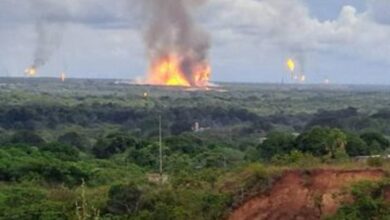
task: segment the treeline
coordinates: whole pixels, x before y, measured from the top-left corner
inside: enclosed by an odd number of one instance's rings
[[[94,105],[63,106],[57,105],[40,105],[4,106],[0,107],[0,127],[6,130],[34,130],[55,129],[61,127],[74,125],[89,129],[100,125],[111,124],[146,137],[152,137],[157,135],[158,115],[162,116],[165,135],[176,135],[191,131],[195,122],[198,122],[201,127],[209,129],[219,129],[227,127],[240,127],[245,135],[258,134],[264,134],[281,127],[291,132],[302,132],[316,126],[338,128],[347,131],[354,132],[377,131],[390,136],[390,110],[380,110],[370,115],[358,112],[355,108],[349,108],[333,111],[320,110],[312,115],[305,113],[293,115],[277,114],[266,116],[260,116],[244,108],[207,105],[196,107],[162,107],[155,106],[151,108],[145,107],[129,108],[112,104],[96,104]]]
[[[272,132],[268,134],[266,139],[258,147],[260,157],[266,161],[270,161],[280,159],[294,151],[306,154],[319,158],[331,160],[332,159],[339,159],[358,156],[375,155],[381,155],[387,153],[390,148],[390,141],[380,133],[376,132],[365,132],[360,134],[349,132],[345,132],[337,128],[318,127],[314,127],[296,136],[292,134],[283,132]]]
[[[74,124],[87,127],[91,127],[97,124],[101,124],[108,123],[121,125],[129,129],[150,129],[155,126],[158,115],[162,115],[164,122],[168,127],[172,133],[179,133],[191,130],[193,123],[198,122],[205,127],[218,127],[236,124],[255,122],[260,123],[262,118],[244,109],[236,108],[227,108],[215,106],[206,106],[198,108],[193,107],[157,108],[128,108],[111,104],[88,105],[90,106],[81,105],[72,107],[52,105],[32,105],[26,106],[0,107],[0,126],[6,129],[30,129],[35,130],[45,128],[54,128],[57,126],[67,124]]]

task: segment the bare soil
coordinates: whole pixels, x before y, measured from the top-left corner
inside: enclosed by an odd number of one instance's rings
[[[345,202],[351,202],[352,198],[347,189],[347,187],[354,183],[365,180],[375,181],[379,181],[385,176],[385,172],[379,169],[351,170],[322,169],[308,171],[296,170],[285,171],[283,175],[278,179],[268,192],[249,199],[233,211],[228,218],[230,220],[280,220],[303,220],[320,219],[325,216],[330,215],[335,213],[340,205]]]

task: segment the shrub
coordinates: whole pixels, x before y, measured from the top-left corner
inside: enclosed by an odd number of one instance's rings
[[[367,165],[373,167],[382,167],[384,163],[384,159],[380,157],[372,157],[367,160]]]
[[[35,133],[31,131],[18,131],[12,135],[10,142],[16,144],[25,144],[36,145],[40,145],[45,143],[45,140],[41,137]]]
[[[301,166],[305,167],[310,166],[314,166],[320,163],[320,159],[315,157],[309,153],[303,153],[299,151],[295,150],[288,153],[290,154],[278,155],[274,156],[271,160],[272,163],[276,165],[287,166],[297,166],[301,167]]]
[[[342,205],[335,215],[329,218],[329,220],[348,219],[355,219],[359,220],[372,219],[385,220],[390,219],[390,207],[387,202],[383,199],[383,194],[384,188],[390,186],[385,181],[380,183],[376,183],[368,181],[364,181],[353,185],[351,189],[352,197],[353,195],[354,202],[350,204],[346,204]]]
[[[267,139],[261,144],[258,146],[261,158],[268,160],[274,156],[278,154],[284,154],[289,152],[294,149],[294,141],[295,139],[293,135],[288,133],[278,132],[271,132],[271,133],[267,135]]]
[[[124,134],[118,133],[114,133],[116,134],[111,134],[106,136],[106,137],[99,139],[96,144],[93,148],[92,150],[94,154],[97,158],[103,159],[111,157],[112,155],[125,152],[129,147],[135,147],[137,143],[135,139]]]
[[[116,185],[112,186],[109,192],[109,199],[107,203],[107,208],[108,212],[115,214],[132,214],[139,210],[141,201],[141,197],[143,193],[141,189],[135,184],[131,183],[127,185]]]
[[[86,139],[79,135],[78,133],[74,132],[69,132],[63,135],[58,138],[58,142],[68,145],[76,147],[81,150],[85,150],[89,144],[88,144]]]

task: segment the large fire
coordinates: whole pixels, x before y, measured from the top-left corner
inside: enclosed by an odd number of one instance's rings
[[[183,70],[181,57],[175,55],[171,55],[166,57],[159,59],[152,63],[149,72],[148,83],[156,85],[172,86],[193,87],[207,87],[209,84],[211,70],[210,66],[206,63],[200,63],[188,70],[189,73],[187,75]]]

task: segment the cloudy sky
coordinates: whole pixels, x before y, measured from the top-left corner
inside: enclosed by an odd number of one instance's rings
[[[289,74],[284,61],[290,57],[297,61],[298,69],[306,74],[308,83],[320,83],[327,79],[334,83],[390,84],[390,0],[208,0],[201,6],[196,8],[193,13],[200,26],[210,33],[212,41],[209,55],[213,70],[212,81],[246,82],[289,82]],[[66,71],[70,77],[120,78],[131,79],[142,77],[147,69],[147,57],[143,39],[144,21],[148,13],[140,5],[140,0],[0,0],[0,76],[23,76],[24,69],[33,63],[37,51],[44,51],[48,59],[40,70],[40,76],[59,76],[60,71]],[[183,0],[199,2],[204,0]],[[46,46],[38,45],[44,41]]]

